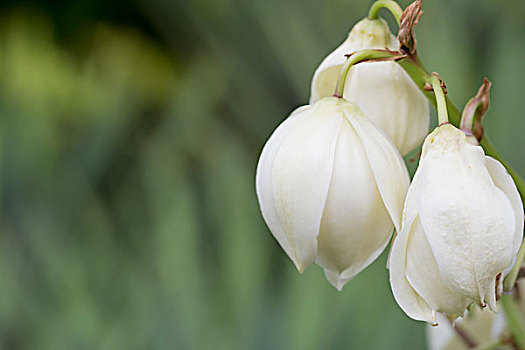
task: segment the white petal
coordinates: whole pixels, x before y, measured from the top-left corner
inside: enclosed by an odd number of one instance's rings
[[[412,224],[411,230],[408,238],[406,258],[406,270],[405,275],[412,288],[424,299],[431,309],[448,314],[455,318],[463,314],[472,300],[468,300],[462,296],[452,291],[448,288],[440,277],[440,273],[435,258],[424,233],[419,217],[416,217]]]
[[[440,313],[436,314],[436,319],[439,325],[437,326],[427,325],[426,330],[427,342],[429,346],[429,350],[445,350],[451,342],[456,334],[450,323],[448,321],[446,316]]]
[[[491,157],[486,156],[486,166],[494,183],[500,190],[504,192],[507,197],[510,201],[515,215],[515,229],[513,249],[514,254],[517,254],[523,238],[524,218],[523,206],[520,195],[512,178],[500,162]]]
[[[327,278],[339,291],[351,279],[377,258],[387,245],[394,228],[391,218],[383,203],[371,170],[367,155],[359,137],[347,120],[343,120],[337,143],[332,177],[318,239],[318,256],[316,262],[324,267]]]
[[[270,229],[301,272],[314,261],[317,253],[317,238],[331,177],[337,137],[342,121],[341,113],[336,108],[337,99],[321,100],[312,107],[294,115],[295,119],[290,131],[280,140],[280,145],[276,151],[273,146],[269,147],[274,153],[272,165],[268,160],[264,165],[265,170],[271,173],[265,177],[264,188],[258,186],[259,199],[262,192],[272,191],[267,200],[260,200],[262,211]],[[273,142],[273,135],[269,142]]]
[[[346,99],[357,104],[365,116],[388,135],[401,154],[405,155],[422,144],[429,130],[430,115],[428,101],[405,71],[396,62],[378,62],[374,63],[365,63],[357,65],[351,69],[347,78],[344,93]]]
[[[498,340],[501,336],[505,328],[505,318],[502,313],[496,314],[486,309],[481,309],[477,307],[472,307],[467,313],[465,317],[456,320],[456,324],[465,332],[478,344],[487,344]],[[427,327],[427,337],[430,350],[460,349],[466,349],[463,340],[459,338],[449,322],[444,315],[438,313],[437,318],[440,325],[436,327]]]
[[[390,215],[396,229],[399,233],[400,228],[404,202],[410,181],[406,166],[398,151],[386,135],[369,121],[361,115],[354,113],[345,113],[348,120],[358,134],[367,154],[371,167],[373,175],[384,203]]]
[[[515,221],[513,211],[509,200],[493,183],[485,166],[485,157],[482,149],[467,142],[463,133],[449,125],[432,133],[426,141],[420,167],[425,169],[419,211],[424,231],[438,264],[440,273],[446,285],[455,292],[466,296],[481,303],[488,301],[490,306],[495,307],[494,283],[495,277],[510,265],[513,254],[514,231]]]
[[[432,324],[436,324],[435,313],[427,303],[411,286],[406,276],[407,248],[409,235],[413,225],[414,217],[406,223],[403,228],[393,243],[389,261],[390,283],[394,297],[399,305],[408,316],[416,320],[421,320]]]
[[[383,20],[372,21],[365,19],[355,25],[344,42],[323,60],[315,72],[312,80],[310,102],[312,104],[321,98],[333,95],[341,67],[346,59],[345,55],[350,54],[363,49],[382,49],[387,48],[393,50],[397,49],[399,45],[395,37],[391,33],[387,23]]]
[[[409,186],[406,196],[403,208],[401,224],[401,228],[410,223],[406,220],[411,217],[412,219],[418,215],[418,207],[420,196],[416,194],[419,190],[420,184],[422,176],[421,174],[424,169],[418,168]],[[389,253],[389,257],[387,261],[387,269],[389,269],[389,265],[391,250]],[[396,238],[398,236],[394,233],[393,242]]]
[[[332,96],[334,94],[336,85],[341,68],[346,59],[346,54],[354,53],[355,49],[349,40],[345,40],[338,48],[325,58],[315,72],[312,81],[311,88],[310,103],[312,104],[324,97]]]
[[[270,230],[288,256],[296,263],[295,257],[290,236],[286,234],[279,217],[279,214],[275,206],[275,202],[273,194],[272,177],[275,157],[281,147],[284,140],[297,124],[299,118],[305,116],[306,112],[312,106],[301,106],[292,112],[289,117],[280,124],[267,141],[262,151],[258,164],[256,174],[256,190],[262,214]]]

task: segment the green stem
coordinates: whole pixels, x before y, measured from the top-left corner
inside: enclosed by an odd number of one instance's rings
[[[519,249],[515,263],[508,275],[506,277],[504,281],[503,288],[504,286],[504,291],[512,291],[516,282],[518,275],[523,263],[523,261],[525,257],[525,244],[522,244]]]
[[[389,59],[399,57],[394,53],[389,51],[383,50],[370,49],[366,49],[357,52],[348,57],[341,69],[337,83],[336,88],[334,96],[342,99],[344,90],[345,82],[350,69],[352,66],[360,62],[371,60],[376,60]]]
[[[400,21],[403,11],[401,7],[394,1],[390,0],[377,0],[371,7],[369,11],[368,18],[371,20],[377,20],[379,17],[379,12],[381,8],[385,8],[389,10],[395,18],[399,27]]]
[[[513,295],[509,294],[503,295],[500,299],[500,304],[502,307],[506,319],[507,325],[513,337],[513,339],[516,344],[521,349],[525,349],[525,326],[521,317],[519,313],[519,308],[513,298]]]
[[[436,98],[435,98],[433,92],[425,91],[424,87],[426,82],[430,76],[417,55],[416,56],[408,57],[397,61],[412,79],[417,86],[429,100],[432,105],[437,106]],[[480,145],[484,148],[485,154],[494,158],[500,162],[506,169],[513,179],[521,196],[523,202],[525,202],[525,181],[521,178],[517,172],[513,170],[510,166],[499,154],[486,135],[480,140]],[[449,122],[459,128],[461,119],[461,113],[448,97],[445,97],[448,114]]]
[[[439,125],[446,124],[450,121],[448,121],[447,105],[444,91],[443,90],[440,79],[437,76],[433,75],[426,81],[432,86],[435,96],[437,107],[438,117],[438,121]]]

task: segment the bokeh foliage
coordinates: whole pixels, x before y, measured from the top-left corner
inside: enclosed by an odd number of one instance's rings
[[[264,141],[292,109],[307,102],[311,75],[322,58],[343,40],[353,23],[365,15],[371,1],[331,0],[200,0],[190,1],[142,1],[5,2],[0,9],[0,348],[11,349],[340,349],[423,349],[425,342],[422,324],[409,320],[396,305],[389,289],[385,254],[339,293],[327,283],[316,265],[299,275],[268,231],[260,215],[254,191],[255,165]],[[519,0],[428,1],[418,32],[421,54],[429,69],[438,71],[448,84],[451,97],[461,106],[477,89],[484,74],[494,82],[492,106],[485,123],[488,135],[516,169],[525,174],[521,78],[525,78],[524,4]]]

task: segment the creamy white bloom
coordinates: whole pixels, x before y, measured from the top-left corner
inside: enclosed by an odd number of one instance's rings
[[[400,228],[403,202],[409,183],[408,173],[401,157],[387,136],[364,117],[358,107],[342,99],[327,97],[313,104],[296,109],[274,132],[264,147],[257,167],[256,188],[262,214],[269,228],[286,253],[301,272],[314,261],[323,267],[328,280],[339,290],[352,278],[377,258],[387,244],[395,227]]]
[[[472,310],[467,312],[465,318],[459,318],[455,323],[474,341],[479,345],[487,344],[498,340],[502,334],[505,328],[505,315],[501,312],[496,314],[486,309],[481,309],[473,306]],[[437,314],[437,318],[438,326],[427,325],[427,329],[426,333],[429,350],[468,350],[464,340],[458,337],[451,323],[447,321],[446,316],[442,314]]]
[[[364,114],[368,118],[377,126],[383,129],[403,155],[420,146],[428,132],[429,126],[429,106],[428,101],[406,73],[396,62],[388,62],[361,63],[351,68],[344,87],[344,98],[358,105]],[[316,70],[312,81],[310,103],[314,103],[320,98],[333,95],[340,70],[346,59],[344,55],[365,49],[385,49],[396,50],[400,47],[398,41],[390,31],[386,22],[381,19],[374,20],[362,19],[350,32],[347,39],[334,51],[324,59],[320,66]]]
[[[472,307],[463,318],[460,318],[455,322],[479,347],[501,339],[507,326],[505,316],[503,310],[496,314],[486,309],[481,309],[478,307]],[[427,325],[426,336],[427,334],[427,342],[430,350],[467,350],[468,348],[465,344],[464,340],[458,337],[450,322],[448,322],[443,314],[437,314],[437,320],[440,326],[435,326]],[[520,315],[525,316],[525,298],[519,298],[518,302]],[[525,290],[525,281],[522,279],[517,281],[518,285],[518,290]]]
[[[447,123],[433,131],[425,141],[420,162],[406,198],[401,231],[393,244],[390,259],[390,282],[395,299],[408,316],[436,324],[435,311],[446,313],[452,318],[462,315],[469,304],[489,305],[492,310],[497,310],[495,290],[498,274],[500,283],[513,262],[522,240],[523,224],[523,206],[514,182],[502,165],[494,159],[485,155],[482,148],[469,142],[464,133]]]

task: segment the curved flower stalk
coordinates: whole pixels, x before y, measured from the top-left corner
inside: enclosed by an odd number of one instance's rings
[[[367,266],[385,249],[394,229],[400,227],[403,202],[409,183],[408,173],[401,157],[389,139],[369,121],[365,118],[357,106],[341,98],[326,97],[311,105],[299,107],[276,129],[264,147],[257,167],[256,182],[257,194],[264,219],[274,236],[300,272],[314,262],[322,266],[330,283],[340,290],[346,283]]]
[[[501,284],[505,273],[510,269],[521,244],[523,228],[523,206],[512,178],[498,161],[485,155],[482,148],[469,142],[464,133],[447,122],[432,132],[425,141],[419,167],[408,192],[404,208],[402,229],[393,245],[390,261],[390,278],[392,290],[399,305],[412,318],[436,324],[436,312],[443,312],[454,318],[462,315],[469,304],[476,303],[483,306],[487,303],[492,310],[496,312],[496,283]]]
[[[363,63],[352,67],[348,75],[344,88],[344,98],[358,105],[366,117],[370,119],[375,125],[384,130],[403,155],[420,146],[428,132],[429,126],[429,104],[425,97],[403,69],[393,61]],[[310,103],[313,103],[323,97],[329,96],[333,94],[341,68],[345,61],[345,55],[366,49],[379,49],[398,50],[399,42],[391,32],[386,22],[382,19],[371,19],[365,18],[355,25],[344,42],[334,51],[326,57],[317,69],[312,80]]]

